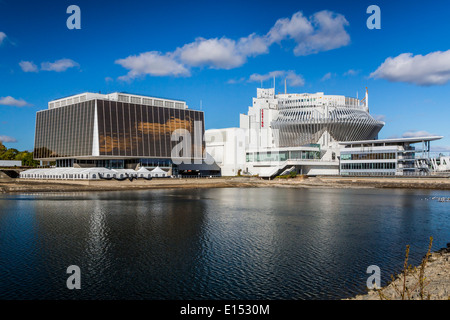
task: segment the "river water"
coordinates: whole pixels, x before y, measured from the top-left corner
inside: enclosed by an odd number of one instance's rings
[[[0,194],[0,299],[268,299],[341,299],[365,292],[368,265],[379,265],[383,286],[391,275],[402,268],[406,245],[410,245],[410,263],[417,265],[426,252],[430,235],[434,238],[433,251],[445,246],[450,240],[450,202],[439,202],[433,197],[450,197],[450,191],[387,189],[325,189],[259,188],[219,188],[215,189],[187,189],[50,194]],[[66,285],[67,267],[77,265],[81,273],[81,290],[69,290]]]

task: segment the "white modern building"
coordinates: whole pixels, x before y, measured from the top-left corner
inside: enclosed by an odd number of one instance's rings
[[[253,99],[247,114],[240,114],[240,127],[223,129],[207,130],[205,134],[207,152],[212,155],[216,162],[222,169],[222,175],[236,175],[238,172],[268,178],[289,173],[294,170],[299,173],[311,175],[330,174],[339,174],[339,141],[375,139],[385,122],[376,120],[369,114],[367,90],[365,96],[362,100],[338,95],[326,95],[322,92],[314,93],[290,94],[286,93],[276,95],[274,88],[265,89],[257,88],[257,97]]]
[[[340,152],[340,175],[402,175],[428,175],[433,168],[430,159],[430,142],[436,140],[443,138],[442,136],[429,136],[425,137],[418,137],[394,139],[386,139],[359,141],[339,142],[343,147]],[[418,147],[414,146],[419,143]]]
[[[205,131],[206,150],[213,157],[225,176],[246,175],[257,175],[264,178],[271,178],[293,172],[309,175],[391,175],[428,174],[432,166],[429,157],[430,141],[443,138],[439,136],[413,138],[377,140],[379,132],[385,123],[375,119],[369,114],[368,93],[367,88],[364,99],[348,97],[340,95],[326,95],[322,92],[294,94],[275,94],[275,88],[263,89],[258,87],[256,98],[253,98],[247,114],[240,114],[240,128],[213,129]],[[421,154],[410,145],[421,141],[424,145]],[[356,160],[361,157],[365,160]]]
[[[226,128],[224,129],[213,129],[205,131],[205,139],[207,142],[206,149],[208,154],[213,158],[215,162],[220,168],[222,176],[235,176],[244,173],[246,170],[246,148],[248,140],[247,135],[247,130],[240,128]]]

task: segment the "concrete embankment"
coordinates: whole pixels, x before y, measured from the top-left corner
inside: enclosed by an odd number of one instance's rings
[[[13,179],[6,181],[0,181],[0,193],[50,192],[71,192],[94,191],[109,191],[132,190],[159,189],[184,188],[215,188],[238,187],[254,187],[260,180],[259,179],[252,181],[248,179],[242,179],[244,180],[225,178],[205,178],[199,179],[195,178],[187,179],[163,178],[158,179],[157,178],[150,180],[140,179],[131,181],[127,179],[122,181],[112,180],[38,180]]]
[[[450,177],[429,176],[421,177],[342,177],[338,176],[334,177],[329,176],[321,178],[322,183],[330,183],[335,185],[337,184],[351,186],[358,186],[360,187],[365,186],[377,188],[394,188],[417,189],[427,189],[450,190]]]
[[[399,275],[395,280],[379,291],[371,290],[366,294],[357,296],[347,300],[425,300],[450,300],[450,242],[447,247],[434,252],[429,256],[424,268],[424,273],[422,278],[420,274],[420,267],[415,268],[412,272],[407,273],[405,283],[403,274]],[[423,279],[423,290],[420,289],[420,279]],[[403,291],[404,285],[406,289]]]
[[[127,180],[122,181],[110,180],[37,180],[15,179],[0,179],[0,193],[46,192],[62,192],[95,191],[134,190],[152,189],[173,188],[217,188],[240,187],[274,187],[297,188],[396,188],[450,190],[450,178],[440,177],[430,178],[406,178],[394,177],[390,178],[354,177],[349,178],[341,177],[299,177],[291,179],[283,179],[265,180],[254,177],[250,178],[246,177],[197,178],[183,179],[170,178],[147,180],[140,179],[131,181]]]

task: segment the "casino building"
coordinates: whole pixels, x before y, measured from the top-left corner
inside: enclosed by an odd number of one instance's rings
[[[225,176],[246,175],[256,175],[265,178],[287,175],[293,172],[312,176],[317,175],[404,175],[429,174],[432,168],[429,157],[430,141],[441,139],[442,136],[419,137],[411,139],[378,140],[378,134],[385,123],[374,118],[369,112],[369,98],[367,88],[364,98],[360,99],[341,95],[327,95],[322,92],[312,93],[286,93],[275,94],[275,88],[258,88],[256,97],[252,99],[252,103],[246,114],[240,114],[240,126],[236,128],[212,129],[206,131],[206,151],[213,157]],[[413,144],[422,143],[425,147],[416,149]]]
[[[186,163],[203,162],[205,146],[203,139],[204,129],[204,112],[195,110],[190,110],[184,101],[123,93],[100,94],[88,92],[48,102],[48,109],[37,112],[35,137],[34,158],[44,164],[56,163],[56,167],[66,167],[81,168],[100,167],[110,169],[135,169],[139,167],[152,168],[160,167],[172,174],[177,174],[177,163]],[[171,134],[178,129],[189,134],[191,138],[187,140],[189,150],[173,154],[174,147],[179,143],[178,139],[173,139]]]

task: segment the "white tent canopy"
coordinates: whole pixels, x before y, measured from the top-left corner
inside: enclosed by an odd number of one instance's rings
[[[151,172],[152,176],[155,177],[165,177],[167,176],[167,172],[163,170],[158,166],[159,167],[154,168]]]
[[[83,180],[95,180],[100,179],[100,174],[104,177],[111,178],[115,177],[116,172],[105,168],[71,168],[61,168],[39,169],[32,169],[21,172],[20,175],[21,178],[30,179],[58,179]]]
[[[20,178],[29,179],[41,179],[48,180],[46,179],[69,180],[83,180],[116,179],[122,179],[130,177],[148,179],[154,177],[167,177],[168,173],[160,168],[158,167],[150,171],[142,166],[139,170],[127,169],[109,169],[100,167],[98,168],[76,168],[70,167],[68,168],[57,168],[35,169],[26,170],[20,173]]]
[[[137,177],[140,178],[148,178],[152,177],[152,175],[151,171],[150,171],[144,167],[141,167],[137,172]]]

